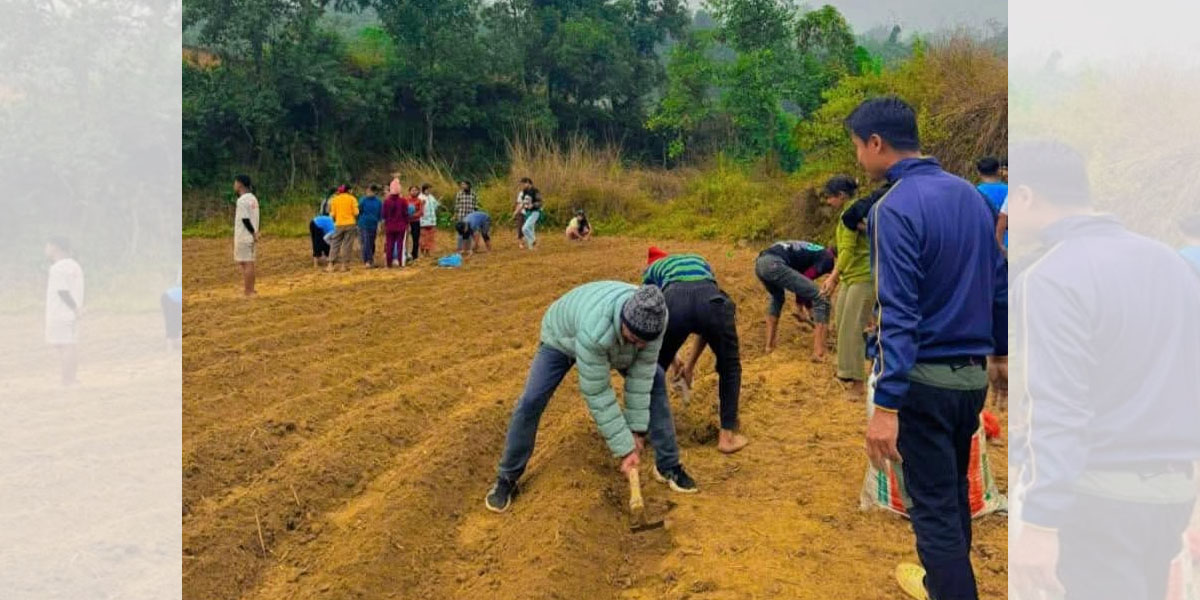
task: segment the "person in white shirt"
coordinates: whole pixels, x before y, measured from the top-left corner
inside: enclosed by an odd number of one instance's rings
[[[437,212],[440,207],[440,201],[432,194],[433,189],[431,184],[425,182],[421,187],[421,193],[419,197],[423,203],[423,215],[420,220],[421,234],[419,248],[421,256],[431,256],[435,248],[435,240],[437,229]]]
[[[61,360],[61,382],[68,387],[77,383],[76,375],[78,363],[77,352],[77,324],[83,309],[84,293],[84,277],[80,265],[72,258],[69,243],[63,239],[53,239],[46,244],[45,253],[51,263],[46,291],[45,340],[58,350]]]
[[[236,205],[234,225],[234,258],[242,270],[245,296],[250,297],[256,295],[255,284],[255,266],[256,246],[260,236],[259,204],[256,196],[252,193],[253,187],[249,176],[240,174],[235,177],[233,185],[234,190],[239,196]]]

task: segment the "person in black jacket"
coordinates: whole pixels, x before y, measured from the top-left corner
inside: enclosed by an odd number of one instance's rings
[[[888,181],[866,196],[858,200],[848,209],[842,214],[842,222],[846,228],[859,231],[865,234],[867,230],[867,218],[871,209],[878,200],[885,195],[892,185],[892,182]]]
[[[1010,462],[1016,469],[1016,535],[1010,547],[1010,583],[1022,598],[1039,598],[1044,591],[1068,599],[1164,599],[1170,561],[1177,553],[1196,498],[1195,462],[1200,456],[1200,280],[1174,249],[1127,229],[1115,216],[1093,211],[1084,159],[1074,149],[1054,141],[1014,144],[1010,157],[1017,164],[1009,204],[1013,247],[1038,247],[1013,263],[1013,338],[1018,385],[1012,387]]]
[[[821,361],[824,357],[831,304],[828,298],[820,293],[820,288],[815,281],[833,270],[836,258],[835,250],[807,241],[780,241],[762,251],[756,259],[755,270],[756,275],[770,296],[766,324],[766,353],[773,352],[777,344],[778,321],[785,301],[786,292],[795,293],[798,306],[803,308],[805,313],[811,313],[814,323],[814,347],[812,357],[813,361]]]

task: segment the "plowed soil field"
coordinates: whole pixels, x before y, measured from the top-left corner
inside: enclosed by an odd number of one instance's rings
[[[643,474],[649,512],[666,514],[666,528],[632,535],[625,521],[626,485],[591,421],[572,374],[563,382],[542,420],[537,446],[516,502],[503,516],[485,511],[482,499],[493,480],[508,419],[534,354],[542,311],[559,295],[584,282],[603,279],[635,280],[645,262],[646,241],[605,238],[572,247],[548,234],[537,252],[518,251],[507,233],[497,234],[498,249],[452,271],[419,264],[401,272],[362,269],[332,275],[312,269],[307,240],[267,239],[261,244],[259,297],[243,300],[229,240],[185,240],[183,515],[184,597],[191,599],[379,598],[448,599],[890,599],[902,597],[891,576],[897,561],[917,559],[908,522],[888,513],[858,510],[865,466],[863,402],[849,402],[832,376],[833,365],[809,362],[810,334],[791,321],[781,324],[781,347],[769,356],[761,352],[766,296],[753,275],[754,251],[712,243],[666,245],[670,251],[699,251],[712,262],[726,291],[738,303],[744,374],[741,422],[752,444],[733,457],[715,451],[717,379],[709,352],[699,364],[693,400],[687,406],[673,393],[671,401],[684,462],[700,487],[699,495],[676,495]],[[984,599],[1006,595],[1006,516],[994,515],[976,521],[975,563]],[[989,448],[1002,487],[1007,449],[1002,440]]]

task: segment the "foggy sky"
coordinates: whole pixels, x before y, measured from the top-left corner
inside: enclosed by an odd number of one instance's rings
[[[838,9],[846,18],[856,33],[861,33],[877,25],[890,25],[898,23],[906,30],[929,31],[963,25],[982,27],[991,19],[1007,25],[1008,17],[1008,0],[809,0],[801,3],[813,9],[829,4]],[[705,0],[688,0],[689,7],[695,9],[703,7]]]

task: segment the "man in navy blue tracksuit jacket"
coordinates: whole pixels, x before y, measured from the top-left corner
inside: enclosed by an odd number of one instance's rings
[[[1007,276],[1005,260],[994,239],[995,213],[970,182],[945,172],[934,158],[920,156],[915,112],[895,97],[864,101],[846,120],[860,163],[873,179],[886,179],[891,188],[874,206],[867,221],[877,298],[878,334],[874,350],[874,410],[867,428],[867,452],[873,463],[880,467],[885,460],[899,461],[912,505],[908,508],[924,573],[923,583],[914,565],[908,582],[898,569],[901,586],[912,595],[937,600],[975,600],[978,595],[970,561],[971,527],[967,474],[972,436],[976,432],[987,389],[986,357],[1007,355]]]
[[[1010,156],[1017,165],[1016,188],[1009,208],[1015,245],[1038,248],[1013,264],[1013,339],[1019,374],[1011,414],[1011,472],[1024,490],[1020,530],[1010,548],[1010,582],[1022,598],[1037,598],[1044,589],[1069,600],[1160,600],[1166,596],[1169,565],[1181,548],[1181,536],[1195,505],[1196,485],[1193,464],[1200,454],[1200,279],[1173,248],[1128,230],[1115,216],[1093,212],[1083,157],[1062,143],[1042,141],[1014,144]]]

